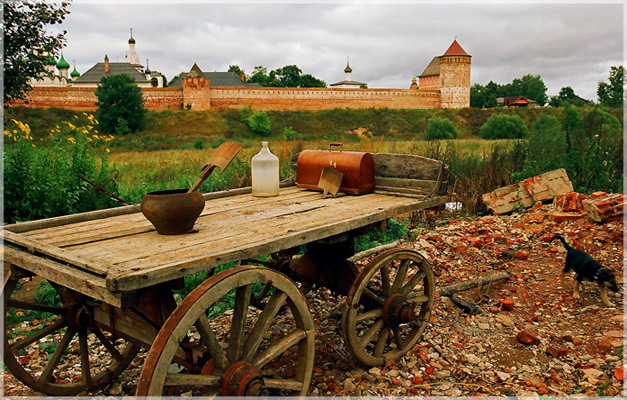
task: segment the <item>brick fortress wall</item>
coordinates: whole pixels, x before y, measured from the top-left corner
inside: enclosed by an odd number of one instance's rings
[[[251,107],[263,110],[313,110],[337,108],[365,108],[428,109],[441,107],[440,91],[432,91],[401,89],[340,89],[318,88],[277,88],[255,87],[211,87],[205,82],[185,82],[189,84],[176,88],[142,88],[146,108],[150,110],[181,109],[188,107],[192,110]],[[51,87],[35,87],[30,93],[30,100],[22,105],[36,107],[56,107],[77,110],[96,110],[95,88]]]

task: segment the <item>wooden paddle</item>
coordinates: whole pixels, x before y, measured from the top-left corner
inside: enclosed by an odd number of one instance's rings
[[[218,147],[214,152],[207,163],[203,168],[200,176],[196,182],[187,192],[190,193],[199,189],[202,184],[210,175],[215,167],[219,167],[222,173],[225,170],[241,149],[241,145],[235,142],[227,141]]]
[[[327,198],[327,194],[331,194],[334,198],[337,197],[338,192],[343,178],[343,173],[331,167],[324,167],[322,171],[318,185],[319,188],[323,190],[323,198]]]

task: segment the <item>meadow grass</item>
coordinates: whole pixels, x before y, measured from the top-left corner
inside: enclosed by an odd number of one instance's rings
[[[202,168],[211,156],[213,149],[185,149],[150,151],[113,151],[109,159],[117,174],[116,180],[120,197],[131,203],[139,203],[144,194],[150,191],[190,187],[197,179]],[[482,157],[496,146],[509,148],[511,141],[504,140],[496,141],[488,141],[477,139],[462,139],[451,142],[439,141],[395,141],[376,138],[344,143],[343,151],[365,151],[369,152],[413,154],[429,157],[444,155],[443,149],[452,146],[456,149],[456,157]],[[201,189],[204,192],[247,186],[251,184],[250,169],[250,161],[260,148],[260,141],[247,140],[242,142],[242,149],[234,161],[224,172],[216,170],[203,185]],[[270,141],[270,150],[280,158],[281,179],[284,180],[294,176],[293,159],[296,154],[304,149],[319,150],[329,149],[329,142],[325,140],[303,141]]]

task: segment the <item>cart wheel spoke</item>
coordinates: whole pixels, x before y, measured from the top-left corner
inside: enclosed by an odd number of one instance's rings
[[[386,265],[381,269],[382,291],[384,296],[390,296],[391,292],[390,279],[390,272]]]
[[[226,370],[228,366],[228,361],[224,352],[221,346],[216,338],[207,318],[203,313],[198,319],[195,325],[201,337],[203,343],[207,349],[212,360],[214,361],[216,368],[222,371]]]
[[[87,343],[87,330],[80,330],[78,334],[79,336],[80,353],[81,365],[82,381],[85,385],[90,386],[92,381],[89,358],[89,349]]]
[[[91,330],[96,336],[99,340],[105,347],[111,356],[118,362],[124,362],[124,357],[117,349],[113,344],[104,334],[100,329],[95,327]]]
[[[44,394],[56,396],[68,396],[75,395],[87,389],[94,383],[104,383],[120,374],[133,359],[139,350],[139,345],[125,341],[114,343],[99,329],[92,325],[90,320],[84,317],[91,314],[89,307],[96,307],[100,305],[89,305],[81,295],[56,285],[51,285],[60,300],[60,305],[39,304],[35,296],[29,294],[28,287],[39,282],[28,278],[21,278],[17,275],[9,277],[2,291],[2,303],[5,307],[4,312],[4,362],[9,371],[18,379],[33,390]],[[97,353],[98,348],[89,349],[88,332],[93,332],[111,355],[110,360],[103,361],[101,355]],[[70,369],[77,364],[81,365],[82,380],[74,381],[70,373],[67,378],[62,378],[64,369]],[[45,327],[36,331],[38,325]],[[100,357],[99,363],[93,362]],[[39,321],[35,324],[31,324],[35,320]]]
[[[10,350],[14,352],[21,350],[28,346],[49,335],[67,326],[67,321],[63,318],[58,319],[52,324],[30,335],[25,338],[15,342],[10,345]]]
[[[389,335],[390,329],[390,328],[386,326],[385,325],[379,334],[373,353],[375,357],[381,357],[385,348],[386,343]]]
[[[342,319],[342,331],[349,350],[356,359],[369,366],[383,365],[386,361],[400,358],[413,347],[423,333],[433,305],[435,290],[435,278],[428,262],[418,253],[412,250],[401,249],[383,252],[362,269],[349,291]]]
[[[297,329],[291,332],[287,335],[283,337],[258,355],[252,362],[257,368],[263,368],[265,365],[279,356],[284,352],[306,338],[307,334],[305,331]]]
[[[382,315],[382,308],[376,308],[378,309],[371,310],[362,314],[359,314],[355,319],[356,323],[359,323],[381,317]]]
[[[394,282],[391,289],[391,294],[398,293],[404,282],[407,275],[409,265],[411,261],[407,259],[402,260],[401,264],[396,274]]]
[[[252,290],[252,284],[237,288],[233,313],[233,318],[231,328],[231,335],[227,352],[227,357],[232,363],[240,359],[244,337],[244,331],[248,314],[248,308],[250,301]]]
[[[425,278],[426,274],[425,272],[421,271],[414,274],[414,275],[402,288],[400,292],[402,295],[406,296],[415,288],[417,284]]]
[[[164,386],[219,386],[222,379],[221,375],[188,374],[173,374],[171,373],[166,375]]]
[[[299,392],[303,390],[303,383],[295,380],[283,379],[265,379],[265,383],[266,387],[270,388],[279,389],[296,392]]]
[[[264,395],[280,396],[287,395],[306,395],[313,370],[314,342],[314,328],[307,304],[297,286],[288,278],[278,271],[256,266],[239,266],[220,272],[202,283],[183,300],[168,318],[155,339],[145,361],[136,391],[137,396],[179,395],[191,391],[192,395],[202,395],[217,394],[221,396]],[[175,375],[169,370],[182,341],[199,333],[202,346],[194,346],[192,351],[205,350],[202,354],[188,352],[187,362]],[[214,316],[214,320],[207,318],[208,311],[224,307],[225,295],[235,292],[233,309]],[[263,308],[256,307],[263,296]],[[230,327],[221,331],[216,326]],[[285,308],[285,314],[278,311]]]
[[[58,364],[64,352],[68,347],[72,339],[77,331],[70,327],[65,333],[61,341],[54,352],[40,376],[39,380],[42,382],[48,382],[50,379],[54,370]]]
[[[379,319],[372,325],[368,329],[365,333],[360,339],[359,342],[360,347],[365,349],[368,345],[375,337],[384,325],[383,320]]]
[[[16,308],[33,311],[45,312],[58,315],[64,315],[67,310],[63,308],[44,305],[33,303],[27,301],[11,299],[8,302],[7,307]]]
[[[287,295],[282,292],[275,292],[270,299],[264,308],[262,313],[250,333],[244,345],[244,349],[242,359],[249,361],[251,361],[253,356],[257,351],[265,333],[266,333],[272,324],[275,317],[281,307],[285,302]]]

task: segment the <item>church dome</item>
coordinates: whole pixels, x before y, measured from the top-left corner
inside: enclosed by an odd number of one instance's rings
[[[58,65],[50,53],[47,53],[47,58],[44,62],[45,65],[54,66]]]
[[[345,73],[350,73],[352,72],[352,68],[350,67],[348,63],[347,64],[347,65],[345,69],[344,70]]]
[[[81,76],[80,75],[80,73],[76,70],[76,66],[71,73],[70,74],[70,75],[72,78],[77,77]]]
[[[63,55],[61,55],[61,59],[59,61],[56,65],[58,69],[69,69],[70,67],[69,63],[63,58]]]

